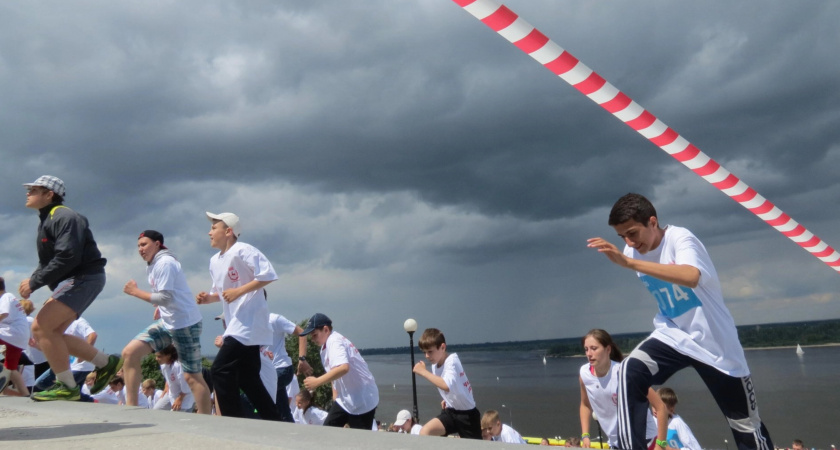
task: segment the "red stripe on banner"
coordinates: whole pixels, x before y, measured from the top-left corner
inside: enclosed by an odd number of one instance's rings
[[[719,164],[713,160],[709,160],[707,164],[702,167],[694,169],[693,170],[697,175],[701,176],[706,176],[716,172],[720,168],[720,164]]]
[[[839,266],[840,266],[840,259],[837,260],[832,262],[826,262],[826,264],[832,267]]]
[[[684,150],[672,155],[670,155],[679,161],[684,162],[690,160],[696,157],[700,152],[700,150],[690,143]]]
[[[614,114],[626,108],[632,101],[628,96],[621,92],[619,92],[614,98],[600,105],[609,112]]]
[[[798,243],[798,244],[804,248],[808,248],[818,245],[821,240],[815,235],[813,235],[812,238],[807,241]]]
[[[753,189],[748,187],[743,193],[737,195],[731,196],[732,199],[740,203],[752,200],[758,193]]]
[[[730,173],[725,179],[719,182],[713,183],[712,184],[719,189],[722,190],[730,188],[737,184],[739,180],[734,174]]]
[[[515,21],[518,16],[512,11],[502,4],[501,7],[493,13],[481,20],[485,24],[492,29],[497,32],[505,28]]]
[[[754,214],[758,215],[766,213],[772,210],[774,206],[772,203],[767,200],[764,200],[766,201],[757,207],[753,208],[749,208],[749,210],[753,212]]]
[[[792,219],[786,213],[782,213],[778,218],[765,221],[771,226],[779,226],[784,224],[790,221]]]
[[[473,3],[478,0],[453,0],[455,3],[462,7],[468,6],[469,5]]]
[[[579,60],[569,53],[569,52],[565,51],[551,62],[545,64],[544,66],[554,73],[559,76],[569,71],[578,64]]]
[[[656,119],[651,113],[645,110],[640,116],[636,118],[625,123],[633,129],[637,131],[645,128],[651,125]]]
[[[537,29],[533,29],[527,36],[514,43],[518,48],[528,54],[529,54],[543,47],[550,39]]]
[[[812,253],[812,255],[818,258],[821,258],[826,257],[830,255],[834,252],[834,248],[833,250],[830,246],[823,250],[824,251]]]
[[[804,233],[807,230],[800,224],[799,224],[792,230],[781,233],[790,238],[798,236]]]
[[[606,80],[604,79],[596,73],[592,72],[589,77],[581,82],[574,85],[573,86],[585,95],[589,94],[596,91],[606,84]]]
[[[654,145],[661,147],[670,144],[675,141],[678,136],[678,133],[669,127],[660,135],[656,137],[649,139]]]

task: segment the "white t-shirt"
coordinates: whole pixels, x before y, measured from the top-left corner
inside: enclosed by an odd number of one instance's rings
[[[668,425],[668,431],[667,436],[668,446],[676,449],[703,450],[688,426],[681,418],[679,415],[674,414],[671,418]]]
[[[446,402],[446,406],[461,411],[471,410],[475,408],[475,403],[470,383],[465,373],[457,353],[448,354],[442,366],[438,367],[436,363],[432,365],[431,372],[435,375],[441,377],[449,388],[449,393],[443,390],[438,388],[439,393]]]
[[[145,396],[143,392],[142,386],[138,388],[138,398],[137,396],[138,407],[149,409],[151,408],[148,397]],[[122,394],[121,395],[123,399],[123,403],[125,403],[126,393],[126,387],[124,386],[122,390]]]
[[[267,258],[253,246],[241,242],[237,242],[223,254],[219,252],[210,259],[210,271],[212,282],[211,294],[219,295],[227,325],[223,336],[232,336],[244,345],[272,345],[272,331],[269,322],[269,312],[263,288],[250,292],[229,303],[220,296],[227,289],[240,287],[254,280],[263,281],[272,281],[278,278]]]
[[[160,366],[161,372],[169,387],[168,393],[170,404],[174,404],[175,400],[183,393],[185,395],[181,403],[181,411],[187,411],[193,408],[194,402],[194,398],[190,388],[184,377],[181,366],[179,361],[175,361],[170,364],[164,364]]]
[[[274,367],[279,369],[291,366],[292,362],[287,352],[285,343],[287,335],[292,335],[296,328],[296,324],[290,321],[283,316],[274,313],[270,313],[269,320],[273,333],[273,342],[272,347]]]
[[[292,405],[295,398],[300,391],[299,382],[295,374],[292,379],[292,380],[286,388],[287,396],[289,400]]]
[[[158,402],[163,395],[163,391],[159,389],[156,389],[153,395],[149,397],[143,396],[146,400],[146,408],[153,409],[154,405]],[[141,396],[142,394],[142,386],[141,388]],[[139,404],[139,399],[138,402]]]
[[[306,425],[323,425],[328,413],[314,406],[311,406],[304,412],[295,406],[293,416],[295,423]]]
[[[125,398],[123,393],[124,389],[114,391],[110,385],[101,391],[90,396],[98,403],[107,404],[116,404],[125,403]]]
[[[0,339],[22,350],[26,350],[28,346],[30,334],[29,325],[24,311],[17,298],[9,293],[4,293],[0,298],[0,314],[9,314],[0,323]]]
[[[277,383],[277,374],[272,360],[268,355],[269,348],[267,346],[260,349],[260,362],[261,366],[260,371],[260,378],[271,397],[273,402],[276,403]]]
[[[604,377],[598,377],[592,372],[590,363],[582,365],[579,371],[580,378],[583,382],[591,408],[595,414],[603,432],[607,435],[610,446],[614,448],[618,448],[617,423],[617,394],[620,363],[611,360],[610,369]],[[648,409],[647,418],[646,438],[654,438],[657,434],[657,422]]]
[[[185,328],[194,325],[202,320],[200,310],[188,285],[180,264],[169,250],[160,250],[155,256],[151,263],[147,267],[148,281],[154,293],[158,293],[162,291],[171,291],[173,299],[169,304],[159,305],[160,316],[165,327],[170,330]]]
[[[87,321],[84,318],[80,317],[71,323],[65,331],[65,334],[76,336],[87,341],[86,337],[95,332]],[[77,357],[70,355],[70,361],[71,365],[70,367],[71,371],[78,372],[90,372],[96,369],[94,363],[87,361],[80,361]]]
[[[653,321],[655,328],[651,336],[681,353],[711,366],[730,376],[743,377],[750,374],[734,321],[724,303],[720,283],[715,269],[703,244],[687,229],[668,225],[665,229],[664,237],[657,248],[643,255],[626,245],[623,253],[631,258],[663,264],[690,265],[700,270],[699,285],[693,289],[660,280],[637,272],[638,276],[657,300],[660,310]]]
[[[517,431],[511,427],[506,424],[502,424],[500,435],[497,437],[491,437],[491,441],[495,441],[499,442],[515,444],[528,444]]]
[[[25,352],[30,359],[34,364],[39,364],[47,361],[46,357],[40,350],[29,345]],[[28,325],[31,333],[31,326],[35,319],[30,316],[27,316]]]
[[[422,428],[422,425],[418,424],[414,424],[411,428],[410,433],[412,435],[420,435],[420,432]]]
[[[323,366],[327,372],[343,364],[349,364],[349,370],[346,374],[332,382],[337,394],[336,402],[348,413],[354,415],[364,414],[376,408],[379,402],[379,395],[375,380],[369,369],[367,364],[353,344],[338,332],[332,331],[325,344],[320,351],[320,355]]]

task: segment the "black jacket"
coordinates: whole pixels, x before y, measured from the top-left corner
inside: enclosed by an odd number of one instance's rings
[[[89,274],[104,274],[106,259],[102,257],[84,216],[63,205],[52,204],[39,210],[40,222],[38,229],[37,246],[39,265],[30,278],[30,288],[34,291],[45,285],[54,290],[60,282],[75,276]]]

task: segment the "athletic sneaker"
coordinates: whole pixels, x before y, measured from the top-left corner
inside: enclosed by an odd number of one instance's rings
[[[54,385],[47,390],[32,394],[31,398],[35,401],[54,401],[58,400],[69,401],[78,401],[80,398],[80,387],[78,386],[71,388],[60,381],[56,381]]]
[[[110,354],[108,363],[104,367],[96,369],[96,378],[94,383],[90,390],[91,394],[96,394],[106,387],[110,381],[122,367],[124,362],[122,358],[111,355]]]

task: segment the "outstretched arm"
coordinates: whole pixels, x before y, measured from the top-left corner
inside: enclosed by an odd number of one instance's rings
[[[594,248],[600,253],[604,254],[609,260],[618,265],[653,277],[668,282],[677,284],[691,288],[697,287],[700,279],[700,269],[689,265],[663,264],[631,258],[625,255],[613,244],[600,237],[587,239],[587,247]]]

